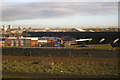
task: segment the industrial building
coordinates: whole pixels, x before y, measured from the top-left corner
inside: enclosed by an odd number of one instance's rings
[[[61,45],[61,39],[60,41],[58,37],[9,37],[5,39],[5,46],[20,46],[33,47],[38,47],[36,46],[43,47],[60,47]]]

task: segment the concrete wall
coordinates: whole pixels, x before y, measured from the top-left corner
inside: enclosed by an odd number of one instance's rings
[[[2,48],[2,55],[5,56],[3,55],[14,56],[33,56],[48,57],[86,57],[101,58],[105,58],[118,57],[118,53],[119,51],[104,50],[81,50],[67,49],[63,49],[51,48],[53,49],[47,48]]]

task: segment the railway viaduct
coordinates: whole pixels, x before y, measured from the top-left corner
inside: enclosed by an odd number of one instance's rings
[[[91,44],[110,44],[119,43],[120,46],[120,35],[119,37],[120,33],[120,32],[23,32],[23,36],[25,37],[27,33],[27,36],[36,37],[49,36],[53,36],[60,37],[69,36],[73,37],[77,39],[88,38],[92,38],[92,40],[88,43]]]

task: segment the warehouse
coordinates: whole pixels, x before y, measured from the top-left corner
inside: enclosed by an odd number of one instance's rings
[[[39,46],[44,47],[60,47],[61,43],[61,42],[58,37],[40,37],[38,40],[38,42]]]

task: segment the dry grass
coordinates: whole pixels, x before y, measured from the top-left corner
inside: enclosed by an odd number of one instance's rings
[[[18,72],[33,73],[42,73],[47,74],[45,73],[53,74],[70,75],[76,75],[93,76],[118,76],[118,59],[116,58],[93,58],[95,59],[89,58],[67,58],[63,57],[65,58],[51,57],[52,58],[46,57],[33,57],[17,56],[3,56],[3,72],[16,72],[20,73]]]

